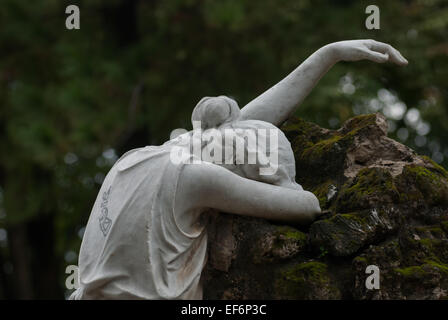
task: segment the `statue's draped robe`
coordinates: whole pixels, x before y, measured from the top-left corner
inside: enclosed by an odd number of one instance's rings
[[[71,299],[202,299],[202,290],[200,282],[201,273],[206,261],[207,243],[206,227],[209,213],[202,214],[201,210],[188,211],[176,207],[176,198],[179,176],[185,164],[194,161],[205,165],[211,162],[201,160],[191,152],[191,142],[196,143],[200,149],[206,145],[191,131],[160,146],[150,146],[129,151],[119,159],[105,178],[91,213],[82,242],[79,260],[80,287],[72,294]],[[278,153],[278,157],[272,158],[277,165],[275,174],[263,176],[259,174],[259,169],[265,166],[258,162],[251,164],[236,164],[236,152],[224,151],[224,155],[231,155],[229,164],[221,164],[226,168],[241,176],[302,191],[301,186],[295,182],[295,163],[290,143],[281,131],[271,124],[253,119],[227,124],[221,128],[237,133],[234,138],[245,144],[245,130],[254,131],[257,135],[257,145],[246,145],[246,153],[251,154],[264,154],[268,151]],[[263,143],[258,145],[259,139],[267,142],[268,130],[275,130],[275,144],[269,147]],[[217,148],[222,146],[222,140],[213,140],[207,144]],[[172,153],[180,156],[173,162]],[[275,164],[268,161],[267,166]]]
[[[105,178],[93,208],[84,234],[79,257],[79,267],[80,287],[71,295],[70,299],[202,299],[202,289],[200,283],[201,272],[206,262],[206,249],[207,245],[206,222],[200,212],[186,212],[182,210],[175,211],[177,187],[180,174],[184,164],[174,164],[170,159],[170,154],[173,144],[169,142],[161,146],[150,146],[129,151],[118,160]],[[180,215],[187,215],[187,219],[179,219]]]

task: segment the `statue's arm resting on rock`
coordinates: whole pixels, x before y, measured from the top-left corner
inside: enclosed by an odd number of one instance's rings
[[[279,127],[294,111],[297,106],[302,102],[315,86],[320,79],[333,65],[339,61],[356,61],[365,59],[379,63],[383,63],[389,61],[401,66],[407,65],[407,61],[398,51],[388,44],[372,40],[351,40],[347,41],[342,41],[329,44],[317,50],[299,66],[285,78],[242,108],[242,119],[247,120],[251,119],[267,121]]]
[[[207,164],[199,165],[191,164],[184,167],[178,188],[181,193],[177,199],[177,206],[181,206],[185,209],[210,208],[225,212],[267,219],[305,224],[312,222],[321,212],[318,200],[311,192],[294,190],[244,178],[226,169],[214,164]]]

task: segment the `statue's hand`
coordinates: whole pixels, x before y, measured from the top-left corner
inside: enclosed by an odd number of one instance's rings
[[[401,66],[407,65],[408,61],[402,56],[400,52],[391,46],[391,45],[373,40],[350,40],[346,41],[342,41],[329,44],[328,47],[330,49],[333,56],[337,61],[357,61],[365,59],[379,63],[383,63],[389,61]]]

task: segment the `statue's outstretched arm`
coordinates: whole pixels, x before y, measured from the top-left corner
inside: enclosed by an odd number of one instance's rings
[[[294,190],[244,178],[226,169],[214,164],[191,164],[185,166],[182,172],[178,188],[177,206],[185,209],[198,208],[212,208],[225,212],[262,218],[300,223],[311,223],[321,212],[318,199],[311,192]]]
[[[311,91],[323,75],[338,61],[355,61],[367,59],[379,63],[383,63],[389,61],[401,65],[407,65],[407,60],[401,55],[399,51],[387,44],[372,40],[351,40],[332,43],[321,48],[315,52],[298,67],[281,81],[253,100],[241,109],[242,119],[246,120],[251,119],[261,120],[269,122],[277,126],[281,125],[294,111],[297,106],[302,102]]]

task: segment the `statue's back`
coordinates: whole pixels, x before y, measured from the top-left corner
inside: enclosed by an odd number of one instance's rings
[[[202,269],[205,263],[207,239],[205,225],[179,226],[176,217],[180,212],[175,212],[175,202],[178,179],[184,164],[173,164],[170,160],[171,145],[165,146],[153,146],[132,150],[121,157],[106,176],[91,213],[82,242],[79,261],[80,288],[73,293],[71,299],[202,299],[202,292],[199,282]]]

